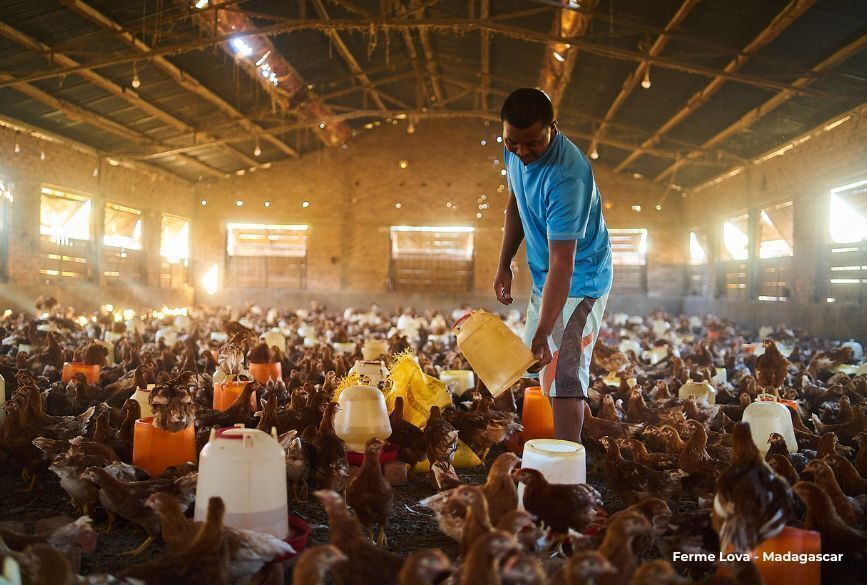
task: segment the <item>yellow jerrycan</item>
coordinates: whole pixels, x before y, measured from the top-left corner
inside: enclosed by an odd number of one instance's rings
[[[513,331],[497,316],[480,309],[474,310],[457,320],[452,326],[457,338],[457,346],[478,376],[495,398],[507,390],[523,376],[528,368],[537,361],[531,351]]]

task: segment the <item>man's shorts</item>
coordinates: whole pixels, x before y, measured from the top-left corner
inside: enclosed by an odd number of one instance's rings
[[[543,392],[551,397],[563,397],[586,398],[589,384],[591,354],[600,331],[603,315],[608,298],[608,293],[599,298],[581,297],[568,297],[560,316],[556,321],[548,341],[553,360],[537,374],[526,374],[525,377],[540,378]],[[538,324],[541,301],[541,295],[532,294],[529,301],[523,339],[525,345],[530,346]]]

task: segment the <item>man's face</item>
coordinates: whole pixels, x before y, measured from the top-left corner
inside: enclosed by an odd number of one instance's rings
[[[514,154],[526,165],[531,163],[541,157],[550,144],[556,122],[544,127],[540,121],[526,128],[519,129],[504,121],[503,126],[503,139],[507,150]]]

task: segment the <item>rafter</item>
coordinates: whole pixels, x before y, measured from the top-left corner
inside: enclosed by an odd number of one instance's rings
[[[265,133],[263,128],[252,122],[243,114],[222,98],[207,88],[195,78],[179,68],[162,56],[158,49],[154,49],[125,30],[121,25],[87,4],[82,0],[59,0],[68,8],[106,29],[116,32],[119,39],[136,50],[134,61],[141,59],[146,59],[151,61],[160,69],[186,90],[194,94],[215,106],[232,118],[251,134],[258,135],[290,157],[298,157],[297,152],[276,136]],[[85,66],[81,70],[93,68]]]
[[[380,31],[399,32],[406,28],[422,31],[441,30],[456,33],[483,30],[513,38],[544,44],[551,42],[569,43],[583,51],[619,60],[638,62],[647,61],[651,65],[687,73],[711,77],[721,76],[725,79],[768,89],[794,89],[806,95],[825,96],[824,92],[800,88],[765,77],[728,72],[663,56],[649,57],[645,53],[585,39],[573,39],[529,29],[476,19],[435,18],[417,20],[335,19],[327,22],[307,19],[287,19],[272,25],[253,28],[239,32],[219,34],[153,49],[144,57],[138,54],[109,56],[78,67],[68,67],[37,72],[0,83],[0,87],[12,86],[19,83],[64,76],[82,69],[90,69],[184,53],[225,42],[232,39],[253,36],[271,36],[291,31],[310,30],[325,30],[367,32],[372,28]],[[79,5],[82,0],[60,0],[65,3]]]
[[[192,138],[197,138],[197,134],[205,140],[211,140],[216,138],[206,133],[199,134],[197,130],[178,118],[144,99],[134,90],[121,86],[107,78],[91,70],[83,70],[77,74],[99,88],[158,119],[170,126],[183,132],[189,133]],[[79,64],[77,61],[1,21],[0,24],[0,35],[31,50],[45,55],[62,66],[75,66]],[[226,145],[220,145],[220,149],[229,154],[240,159],[247,165],[259,165],[258,161]]]
[[[789,90],[783,90],[764,103],[752,109],[735,122],[722,131],[716,134],[702,145],[702,149],[712,148],[743,129],[748,127],[767,114],[793,97],[795,93]],[[819,74],[841,63],[862,49],[867,45],[867,34],[863,34],[857,39],[841,48],[812,68],[813,75],[801,77],[792,84],[798,87],[805,86],[813,82]],[[682,158],[678,158],[675,163],[662,171],[654,180],[659,181],[671,174],[688,162],[698,157],[697,152],[693,151]]]
[[[646,74],[649,74],[647,62],[640,62],[631,75],[626,78],[618,94],[612,102],[603,118],[602,122],[596,129],[588,149],[588,153],[597,153],[598,138],[603,136],[608,126],[624,103]],[[685,0],[669,21],[664,30],[649,49],[648,54],[653,57],[661,53],[670,38],[670,33],[680,25],[700,0]]]
[[[562,42],[549,42],[546,46],[543,63],[539,78],[538,87],[547,93],[551,100],[556,114],[568,84],[580,49],[572,46],[572,42],[585,34],[592,18],[592,13],[599,0],[586,0],[582,5],[582,11],[563,9],[556,11],[551,33],[569,40]],[[563,0],[562,5],[568,5],[568,0]]]
[[[440,107],[439,104],[443,102],[445,98],[437,71],[438,67],[428,29],[422,27],[418,29],[419,38],[425,58],[425,63],[431,83],[435,100],[435,107]],[[417,11],[412,14],[417,19],[423,19],[423,11]]]
[[[722,70],[727,73],[733,73],[737,71],[753,56],[762,48],[774,40],[790,25],[802,15],[814,4],[817,0],[791,0],[774,18],[741,52],[740,56],[730,61]],[[687,100],[687,104],[664,123],[661,127],[642,143],[640,148],[633,151],[620,163],[615,168],[615,172],[620,172],[647,151],[643,150],[659,143],[662,137],[706,103],[722,86],[728,79],[718,74],[706,86],[694,94]]]
[[[369,94],[375,105],[382,111],[387,111],[388,109],[384,103],[379,91],[372,85],[371,81],[367,75],[363,70],[337,31],[327,31],[326,34],[337,50],[346,64],[364,88],[365,92]],[[316,11],[322,19],[329,21],[330,17],[322,0],[311,0]],[[409,108],[405,103],[400,107]],[[391,101],[396,101],[392,97]]]

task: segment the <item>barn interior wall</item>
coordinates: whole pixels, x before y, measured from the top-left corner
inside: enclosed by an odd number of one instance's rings
[[[404,126],[381,125],[352,139],[346,149],[328,149],[224,181],[200,186],[198,199],[208,202],[197,207],[193,225],[194,280],[198,301],[230,303],[286,303],[288,299],[322,298],[336,306],[363,305],[375,300],[387,306],[400,303],[421,306],[453,306],[461,301],[482,306],[496,306],[491,289],[498,260],[504,211],[508,195],[501,171],[502,145],[496,142],[498,127],[478,121],[423,121],[410,136]],[[609,227],[649,229],[647,268],[648,296],[611,298],[611,306],[638,312],[657,306],[679,311],[686,247],[678,196],[667,200],[660,213],[654,209],[665,187],[628,176],[614,174],[599,163],[593,168],[607,208],[604,214]],[[240,289],[223,288],[211,298],[202,290],[201,277],[215,263],[223,276],[226,268],[226,223],[235,222],[309,225],[306,290]],[[475,253],[472,289],[462,294],[434,291],[387,291],[390,249],[389,227],[395,225],[459,225],[475,227]],[[519,308],[524,309],[531,282],[521,249],[513,292]],[[479,211],[479,200],[484,194],[489,208]],[[633,211],[632,205],[641,205],[642,212]],[[407,161],[405,170],[398,162]],[[457,209],[446,207],[450,201]]]
[[[12,184],[14,201],[5,203],[9,209],[5,282],[0,282],[0,304],[4,308],[32,310],[34,300],[40,295],[49,294],[81,310],[93,309],[104,303],[126,304],[136,306],[179,306],[193,302],[192,287],[170,290],[159,287],[160,258],[159,254],[160,218],[163,211],[190,218],[194,210],[193,193],[188,183],[159,171],[136,167],[114,166],[95,154],[64,144],[16,134],[3,128],[0,132],[0,179]],[[44,185],[91,197],[96,218],[107,201],[142,210],[145,253],[145,277],[140,284],[123,286],[101,286],[97,279],[87,282],[66,282],[48,285],[40,275],[40,189]],[[99,241],[102,227],[94,220],[94,242]],[[15,154],[16,141],[21,151]]]
[[[699,226],[714,235],[709,251],[709,266],[713,266],[718,257],[721,224],[725,218],[747,210],[756,213],[763,207],[787,201],[794,201],[794,238],[793,253],[794,279],[790,301],[782,302],[752,300],[733,302],[714,297],[716,275],[710,270],[708,292],[704,297],[686,297],[684,309],[691,313],[711,312],[754,325],[781,323],[803,328],[815,335],[862,339],[867,338],[867,316],[863,305],[826,302],[825,286],[829,277],[827,261],[830,241],[828,207],[830,190],[867,177],[867,118],[862,112],[853,114],[850,120],[828,131],[818,131],[810,139],[783,153],[758,164],[749,164],[739,174],[689,195],[683,206],[686,227]]]

